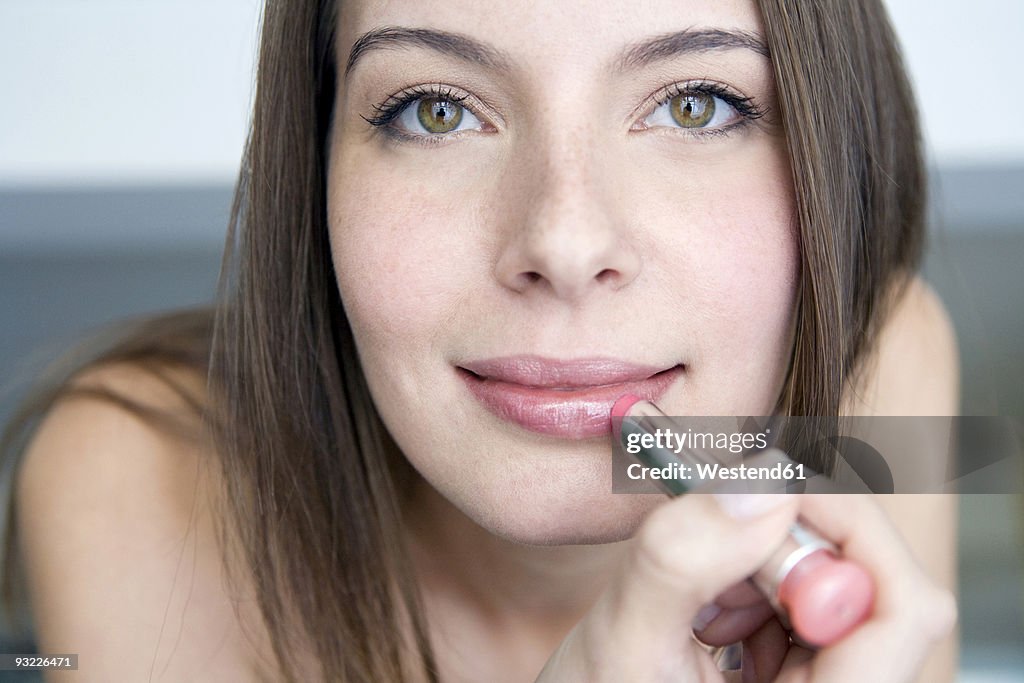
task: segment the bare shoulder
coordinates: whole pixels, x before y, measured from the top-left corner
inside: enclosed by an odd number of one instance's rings
[[[244,630],[232,606],[239,599],[243,612],[254,609],[243,596],[231,596],[226,588],[215,527],[210,451],[201,438],[175,436],[114,402],[89,396],[102,393],[119,396],[148,410],[183,415],[190,411],[188,396],[202,397],[204,379],[179,370],[172,379],[187,395],[139,367],[123,363],[91,370],[74,379],[73,386],[88,390],[59,401],[46,416],[28,448],[16,482],[16,510],[21,557],[25,567],[39,646],[42,652],[79,652],[81,665],[74,680],[246,680],[260,648],[250,642],[261,634],[250,624]]]
[[[855,385],[848,386],[844,396],[844,413],[852,415],[927,416],[953,416],[959,412],[959,356],[955,331],[946,308],[934,290],[920,276],[914,276],[891,306],[880,327],[876,345]],[[937,584],[955,593],[957,580],[956,541],[958,510],[957,496],[947,494],[898,494],[876,497],[924,570]],[[958,655],[957,636],[954,632],[930,658],[919,680],[924,681],[954,680]]]
[[[891,306],[887,316],[880,326],[876,345],[856,383],[847,386],[844,397],[844,413],[858,415],[956,415],[959,408],[959,358],[955,330],[947,310],[936,292],[919,276],[915,275]]]
[[[879,328],[879,337],[858,384],[847,388],[845,414],[869,416],[951,416],[957,414],[959,405],[959,360],[955,332],[945,307],[933,289],[916,275],[891,305],[888,315]],[[920,561],[941,584],[951,588],[955,586],[955,535],[957,519],[957,498],[951,494],[878,496],[880,503],[901,530]]]

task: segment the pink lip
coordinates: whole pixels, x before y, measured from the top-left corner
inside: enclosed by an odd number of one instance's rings
[[[531,431],[564,438],[579,439],[608,435],[611,430],[610,412],[615,400],[624,394],[631,393],[648,400],[656,401],[683,372],[684,366],[676,365],[668,368],[636,364],[610,358],[597,358],[574,360],[557,360],[534,356],[514,356],[459,364],[458,371],[468,388],[483,405],[500,418],[513,422]]]

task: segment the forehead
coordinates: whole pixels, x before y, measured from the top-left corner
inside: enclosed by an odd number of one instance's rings
[[[355,41],[367,31],[386,26],[435,28],[467,35],[486,42],[503,55],[508,55],[518,70],[542,72],[547,69],[584,69],[605,68],[632,43],[672,31],[708,28],[762,34],[760,13],[754,0],[590,0],[506,0],[502,2],[482,2],[478,0],[340,0],[338,43],[339,54],[343,60]]]

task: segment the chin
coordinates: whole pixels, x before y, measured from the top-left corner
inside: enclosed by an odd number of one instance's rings
[[[544,496],[532,491],[530,496],[501,501],[496,505],[484,507],[478,504],[463,510],[479,525],[494,535],[519,544],[542,546],[606,544],[626,540],[632,537],[648,513],[655,507],[666,500],[664,496],[602,493],[599,497]]]
[[[494,536],[519,544],[543,546],[597,544],[613,543],[631,538],[652,508],[667,501],[667,497],[655,494],[643,495],[612,493],[610,444],[602,442],[559,442],[538,438],[534,442],[516,443],[463,433],[459,442],[424,447],[409,438],[410,449],[403,452],[430,492],[430,501],[422,511],[431,515],[445,515],[454,508],[460,516]],[[460,455],[456,457],[437,458],[436,453]]]

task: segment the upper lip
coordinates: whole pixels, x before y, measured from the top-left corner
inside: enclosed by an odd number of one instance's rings
[[[646,380],[656,374],[677,367],[672,365],[662,367],[635,363],[614,358],[602,357],[575,359],[555,359],[534,355],[520,355],[472,361],[458,364],[462,368],[482,378],[532,387],[567,390],[588,388]]]

